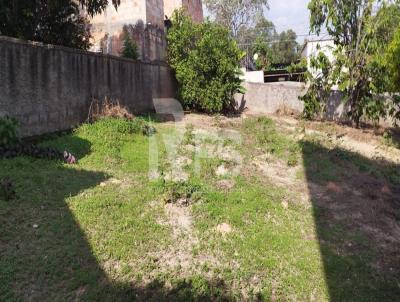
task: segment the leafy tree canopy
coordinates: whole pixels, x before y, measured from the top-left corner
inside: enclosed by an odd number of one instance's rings
[[[224,27],[208,21],[201,24],[195,24],[187,17],[183,13],[181,9],[174,12],[172,19],[172,26],[168,33],[168,61],[175,72],[179,87],[179,97],[184,107],[188,109],[193,109],[203,111],[208,113],[230,111],[234,109],[233,94],[241,90],[241,81],[239,78],[239,64],[243,54],[237,46],[235,41],[231,37],[228,30]]]
[[[362,117],[376,121],[389,115],[394,116],[399,103],[396,96],[392,95],[389,100],[382,95],[389,90],[389,83],[383,60],[379,58],[384,52],[393,36],[394,28],[399,19],[399,6],[391,1],[359,0],[311,0],[309,4],[311,30],[319,34],[322,28],[326,29],[335,42],[335,48],[333,52],[334,60],[333,64],[328,64],[324,55],[319,55],[312,60],[313,66],[319,73],[309,74],[311,84],[309,91],[304,98],[306,108],[323,108],[328,101],[330,88],[336,84],[344,94],[345,107],[349,107],[349,118],[358,126]],[[308,107],[307,102],[320,102],[319,106],[313,105]],[[308,112],[306,116],[312,116],[313,112]],[[324,88],[325,92],[317,91]]]
[[[300,47],[299,43],[297,41],[297,35],[292,29],[278,33],[275,28],[274,24],[262,17],[253,29],[254,35],[248,35],[253,43],[246,44],[252,46],[250,47],[252,55],[257,54],[257,59],[255,62],[258,69],[268,70],[272,68],[272,66],[279,65],[289,65],[297,61],[300,57],[299,53]]]
[[[268,0],[205,0],[204,2],[208,10],[213,17],[215,22],[230,29],[232,36],[236,38],[239,34],[240,30],[244,28],[252,28],[262,16],[265,9],[268,9]]]
[[[41,42],[61,45],[83,49],[88,49],[90,46],[90,30],[87,18],[81,14],[80,8],[85,9],[89,15],[100,13],[104,10],[110,1],[106,0],[81,0],[77,1],[73,0],[0,0],[0,34],[27,40],[33,40]],[[115,7],[119,4],[120,0],[111,0]]]

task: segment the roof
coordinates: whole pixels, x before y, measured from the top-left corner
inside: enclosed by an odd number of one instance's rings
[[[326,37],[326,38],[307,39],[305,41],[302,48],[300,53],[302,53],[308,44],[308,43],[313,42],[321,42],[330,41],[334,41],[334,39],[330,37]]]

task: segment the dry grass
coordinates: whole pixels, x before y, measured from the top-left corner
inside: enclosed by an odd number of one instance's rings
[[[103,100],[93,99],[90,106],[89,110],[88,119],[89,122],[93,122],[98,120],[103,117],[122,118],[129,120],[132,120],[135,116],[129,112],[125,107],[121,106],[118,100],[113,100],[107,97],[106,96]]]

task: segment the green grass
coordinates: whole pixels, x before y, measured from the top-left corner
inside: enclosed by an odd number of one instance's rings
[[[224,139],[224,147],[236,149],[244,156],[244,166],[240,174],[216,177],[215,170],[221,163],[231,167],[235,164],[218,157],[201,160],[198,174],[194,162],[184,167],[190,178],[178,183],[161,180],[148,180],[150,139],[158,141],[159,169],[166,173],[175,166],[167,161],[167,148],[163,144],[165,135],[180,136],[168,125],[156,124],[157,132],[153,137],[143,135],[142,130],[146,122],[140,118],[130,121],[106,119],[83,125],[70,134],[43,140],[40,144],[68,150],[79,158],[79,164],[71,166],[59,162],[22,157],[11,159],[0,159],[0,177],[10,177],[16,187],[17,199],[10,201],[0,200],[0,296],[2,301],[136,301],[259,301],[291,301],[373,301],[379,298],[395,300],[400,293],[398,271],[386,276],[376,272],[370,263],[383,256],[363,232],[346,220],[339,221],[332,218],[332,210],[322,207],[313,186],[309,185],[311,203],[301,202],[293,188],[277,185],[254,169],[250,163],[254,155],[265,152],[286,163],[288,168],[304,169],[305,181],[323,186],[331,180],[341,185],[353,174],[366,173],[378,181],[385,180],[397,187],[398,167],[369,160],[343,150],[327,149],[322,142],[309,138],[297,141],[279,129],[269,118],[247,119],[237,130],[246,135],[242,144]],[[172,226],[162,222],[167,219],[164,206],[167,201],[173,203],[181,198],[189,199],[193,225],[191,236],[199,239],[187,253],[194,258],[189,267],[169,267],[162,263],[163,255],[185,243],[185,235],[176,239]],[[180,144],[195,144],[194,126],[188,126]],[[221,190],[217,184],[222,178],[234,184],[231,189]],[[223,235],[216,228],[223,223],[228,224],[232,231]],[[216,144],[211,137],[202,139],[203,146]],[[196,154],[180,149],[178,153],[194,159]],[[355,251],[345,249],[349,241],[359,248]],[[332,202],[343,197],[328,195]]]

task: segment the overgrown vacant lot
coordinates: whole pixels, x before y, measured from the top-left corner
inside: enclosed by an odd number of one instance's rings
[[[155,122],[157,134],[147,137],[138,132],[137,122],[106,119],[82,126],[70,134],[43,140],[40,144],[70,150],[81,160],[73,166],[52,161],[21,157],[0,161],[0,177],[10,176],[16,187],[18,199],[0,202],[0,300],[9,301],[241,301],[394,301],[400,298],[400,150],[395,148],[395,142],[372,134],[322,123],[305,123],[292,120],[253,117],[244,119],[189,115],[179,123]]]

